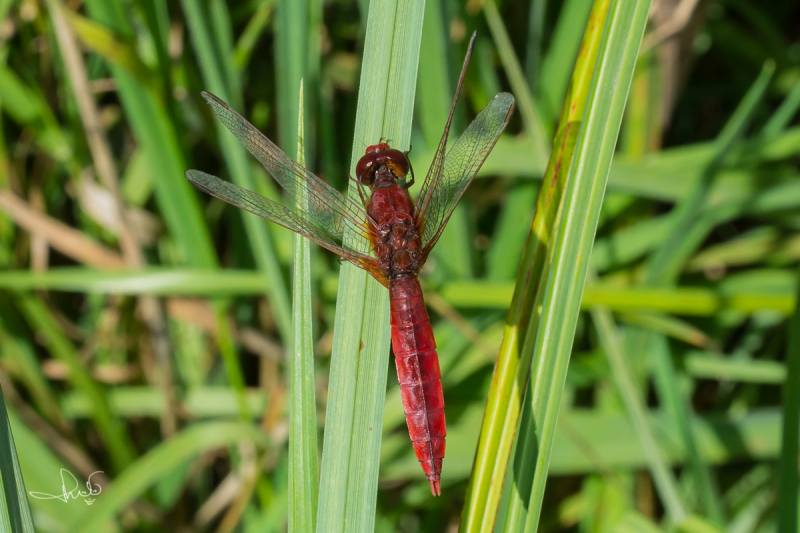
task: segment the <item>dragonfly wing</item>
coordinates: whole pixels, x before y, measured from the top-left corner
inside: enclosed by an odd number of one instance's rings
[[[355,236],[354,241],[348,244],[358,253],[366,255],[371,254],[372,246],[365,234],[367,217],[363,207],[335,189],[294,161],[243,117],[219,98],[207,92],[201,93],[211,106],[213,111],[227,128],[252,155],[256,157],[269,174],[286,190],[295,202],[299,203],[304,193],[307,198],[306,208],[298,210],[312,219],[329,234],[339,239],[343,238],[345,229],[350,228]]]
[[[461,90],[476,38],[477,32],[473,32],[465,57],[448,118],[441,138],[417,200],[417,212],[418,220],[425,221],[435,187],[442,170],[448,137],[458,98]]]
[[[284,227],[301,235],[375,275],[380,273],[377,261],[373,257],[343,248],[328,234],[310,221],[280,204],[248,190],[209,174],[195,170],[188,170],[185,175],[188,181],[201,190],[226,202]]]
[[[494,97],[472,122],[446,154],[438,174],[427,178],[431,180],[430,193],[424,213],[422,243],[426,254],[435,245],[460,198],[475,176],[507,125],[514,108],[515,102],[513,96],[508,93],[500,93]]]

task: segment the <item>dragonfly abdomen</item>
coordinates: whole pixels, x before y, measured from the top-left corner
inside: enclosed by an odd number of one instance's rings
[[[430,482],[433,495],[440,495],[440,476],[445,449],[446,428],[440,370],[433,332],[426,309],[419,282],[415,275],[402,275],[392,279],[390,284],[391,320],[391,335],[406,420],[417,458]]]

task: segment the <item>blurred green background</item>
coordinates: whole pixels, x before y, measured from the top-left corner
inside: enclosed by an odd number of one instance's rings
[[[304,77],[306,166],[342,191],[347,187],[368,1],[0,0],[0,378],[27,490],[56,492],[59,468],[116,487],[110,531],[283,531],[287,520],[288,423],[286,354],[291,345],[292,234],[197,193],[182,177],[187,168],[203,169],[278,200],[281,192],[217,122],[199,94],[204,89],[222,97],[291,155],[296,153],[299,79]],[[788,321],[794,307],[800,243],[800,131],[795,114],[800,104],[800,4],[787,0],[655,0],[631,89],[590,265],[598,274],[585,288],[584,308],[603,305],[613,311],[641,397],[688,506],[730,532],[776,530]],[[442,497],[433,499],[410,446],[391,357],[384,420],[376,531],[456,531],[491,375],[546,160],[521,109],[467,193],[425,268],[423,278],[440,354],[449,422]],[[587,0],[509,0],[497,3],[497,21],[479,0],[427,0],[411,140],[414,169],[424,176],[443,126],[470,33],[478,31],[477,43],[453,129],[456,136],[497,91],[528,91],[545,146],[550,145],[592,3]],[[540,531],[641,531],[660,522],[664,512],[593,322],[580,315],[551,464]],[[339,264],[328,252],[313,250],[312,279],[319,435],[323,430]],[[38,531],[58,531],[87,512],[83,503],[30,499]],[[675,404],[691,408],[689,426],[698,450],[686,450],[674,424]],[[709,466],[709,493],[697,491],[687,464],[694,458]],[[508,33],[512,48],[498,46],[497,22]],[[147,468],[125,469],[148,453]],[[669,231],[677,219],[684,225],[678,239]]]

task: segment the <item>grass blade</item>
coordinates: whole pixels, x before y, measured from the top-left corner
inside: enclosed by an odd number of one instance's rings
[[[698,234],[697,228],[706,226],[697,223],[703,207],[707,201],[710,190],[725,160],[744,133],[767,90],[775,69],[774,63],[767,61],[759,75],[714,143],[713,156],[704,169],[702,175],[690,193],[676,206],[671,231],[657,251],[650,258],[647,268],[647,283],[652,284],[672,283],[677,278],[683,266],[705,237],[707,233]]]
[[[294,277],[293,284],[293,324],[294,346],[289,358],[290,394],[289,481],[289,532],[311,532],[315,529],[319,482],[313,345],[310,241],[299,235],[295,235]],[[300,84],[297,163],[305,165],[304,149],[303,104],[303,85],[302,80]],[[298,205],[302,206],[309,201],[302,190]]]
[[[577,139],[573,171],[567,184],[557,234],[548,255],[551,260],[551,268],[545,271],[546,277],[540,323],[537,330],[532,372],[524,411],[520,420],[520,434],[506,526],[506,531],[536,531],[539,521],[555,427],[592,245],[624,107],[650,4],[647,0],[634,1],[616,1],[611,4],[590,90],[583,124]]]
[[[796,82],[788,93],[779,107],[773,114],[763,128],[761,134],[768,139],[775,138],[783,132],[796,114],[800,106],[800,82]]]
[[[627,360],[611,313],[607,308],[598,306],[591,311],[592,318],[597,329],[601,345],[611,368],[616,386],[622,398],[647,458],[649,468],[668,515],[673,522],[681,523],[687,516],[686,508],[681,496],[678,485],[668,462],[662,454],[646,416],[646,408],[639,396],[632,374],[627,367]]]
[[[574,64],[579,53],[581,43],[579,38],[585,27],[592,8],[592,3],[586,0],[570,0],[562,3],[553,36],[547,52],[541,61],[540,74],[535,84],[536,94],[541,96],[539,108],[544,116],[550,116],[552,121],[563,103],[568,89],[570,71],[563,66]],[[546,2],[533,1],[533,4]]]
[[[425,140],[425,146],[431,150],[438,144],[442,126],[447,119],[452,102],[452,83],[449,75],[450,65],[446,43],[446,37],[442,29],[444,25],[443,5],[437,2],[426,2],[422,41],[422,47],[427,53],[420,55],[416,103],[418,123]],[[459,204],[451,217],[439,241],[431,252],[437,263],[437,271],[440,267],[447,277],[466,278],[473,277],[473,260],[470,239],[471,234],[465,206]],[[457,113],[453,118],[454,128],[457,132],[464,122],[464,113]],[[421,183],[413,189],[419,190]]]
[[[0,499],[0,530],[27,533],[35,533],[26,490],[20,467],[16,449],[2,392],[0,389],[0,479],[2,483],[2,499]]]
[[[232,296],[261,294],[261,288],[270,281],[258,271],[229,269],[221,270],[163,268],[152,267],[139,270],[107,271],[78,267],[61,267],[42,272],[33,272],[26,270],[12,270],[0,272],[0,288],[23,290],[41,289],[94,294],[106,294],[180,296]],[[769,311],[788,316],[792,314],[796,297],[783,285],[772,288],[746,284],[740,286],[722,284],[716,287],[697,287],[689,286],[670,288],[627,287],[603,282],[586,286],[581,306],[586,310],[595,305],[604,305],[615,311],[645,311],[650,310],[689,316],[711,316],[722,311],[735,311],[746,314]],[[508,309],[515,293],[513,284],[476,281],[461,281],[445,284],[438,293],[450,304],[465,309]],[[324,297],[335,298],[339,281],[334,275],[323,280],[322,290]]]
[[[549,154],[547,140],[547,132],[535,105],[531,91],[526,82],[524,73],[514,52],[513,46],[501,18],[494,0],[486,0],[483,5],[487,23],[497,46],[514,93],[516,97],[526,130],[531,139],[535,161],[540,162],[547,160]]]
[[[653,373],[661,404],[670,417],[686,451],[701,506],[706,515],[718,525],[724,524],[724,514],[718,488],[710,470],[700,453],[698,444],[694,436],[694,421],[696,417],[690,406],[681,394],[679,377],[673,364],[666,337],[662,335],[653,335]],[[679,515],[673,513],[674,521],[679,522]]]
[[[374,526],[382,421],[389,353],[389,311],[387,291],[362,270],[346,264],[341,268],[336,314],[320,481],[317,532],[332,533],[342,531],[371,531]],[[365,146],[373,144],[382,137],[393,139],[400,150],[407,149],[409,145],[424,4],[421,0],[398,0],[370,4],[359,93],[351,167],[352,171]],[[357,192],[351,183],[350,196],[357,199]]]
[[[200,67],[207,90],[233,105],[241,106],[243,102],[242,94],[235,89],[241,84],[229,74],[223,65],[231,58],[225,58],[221,51],[212,46],[214,41],[210,38],[211,30],[202,4],[194,0],[183,0],[183,6],[188,18],[190,32],[199,60]],[[272,282],[263,287],[275,312],[276,321],[282,337],[288,341],[291,337],[291,322],[289,297],[284,284],[281,270],[267,226],[261,219],[248,213],[241,213],[251,249],[258,267]],[[229,132],[216,121],[219,138],[232,181],[239,186],[249,190],[256,190],[250,157],[245,150]]]
[[[797,459],[800,446],[800,389],[797,385],[800,381],[800,306],[797,306],[789,324],[789,336],[786,354],[787,368],[787,377],[783,390],[783,430],[779,469],[778,532],[783,533],[796,532],[798,527],[798,483],[799,485]],[[800,297],[800,280],[798,286],[798,294]]]
[[[187,167],[174,126],[164,104],[150,88],[140,83],[121,67],[111,63],[111,70],[117,83],[119,95],[137,141],[147,155],[152,174],[160,178],[153,181],[159,207],[177,248],[178,263],[189,264],[200,267],[213,267],[218,265],[208,230],[203,220],[196,194],[182,175]],[[85,4],[91,16],[114,30],[120,35],[130,35],[133,31],[117,4],[90,0]]]
[[[287,150],[297,145],[295,119],[302,108],[298,108],[296,97],[301,80],[304,76],[307,62],[308,50],[305,45],[308,41],[307,27],[308,9],[308,2],[299,2],[292,0],[280,0],[276,9],[277,18],[275,27],[276,39],[275,44],[278,109],[279,135],[279,145]]]
[[[522,405],[522,397],[530,366],[532,343],[526,339],[530,328],[526,329],[539,291],[538,281],[544,268],[546,249],[551,240],[554,223],[574,153],[575,141],[585,106],[584,95],[588,92],[597,52],[602,34],[601,26],[589,26],[584,37],[583,45],[585,53],[579,57],[575,67],[569,97],[563,109],[551,155],[537,202],[536,211],[513,292],[513,300],[507,316],[503,340],[491,383],[472,472],[467,490],[465,507],[462,513],[462,527],[464,531],[492,531],[504,486],[496,481],[505,475],[516,431],[516,425]],[[603,19],[607,4],[599,1],[595,5],[593,17]],[[486,294],[491,291],[465,292],[457,291],[453,294]]]

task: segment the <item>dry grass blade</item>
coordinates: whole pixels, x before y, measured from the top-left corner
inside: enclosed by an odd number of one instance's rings
[[[42,236],[55,249],[81,263],[100,268],[125,268],[125,262],[120,255],[87,237],[84,233],[69,226],[38,211],[8,190],[0,191],[0,208],[21,227],[32,234]]]

